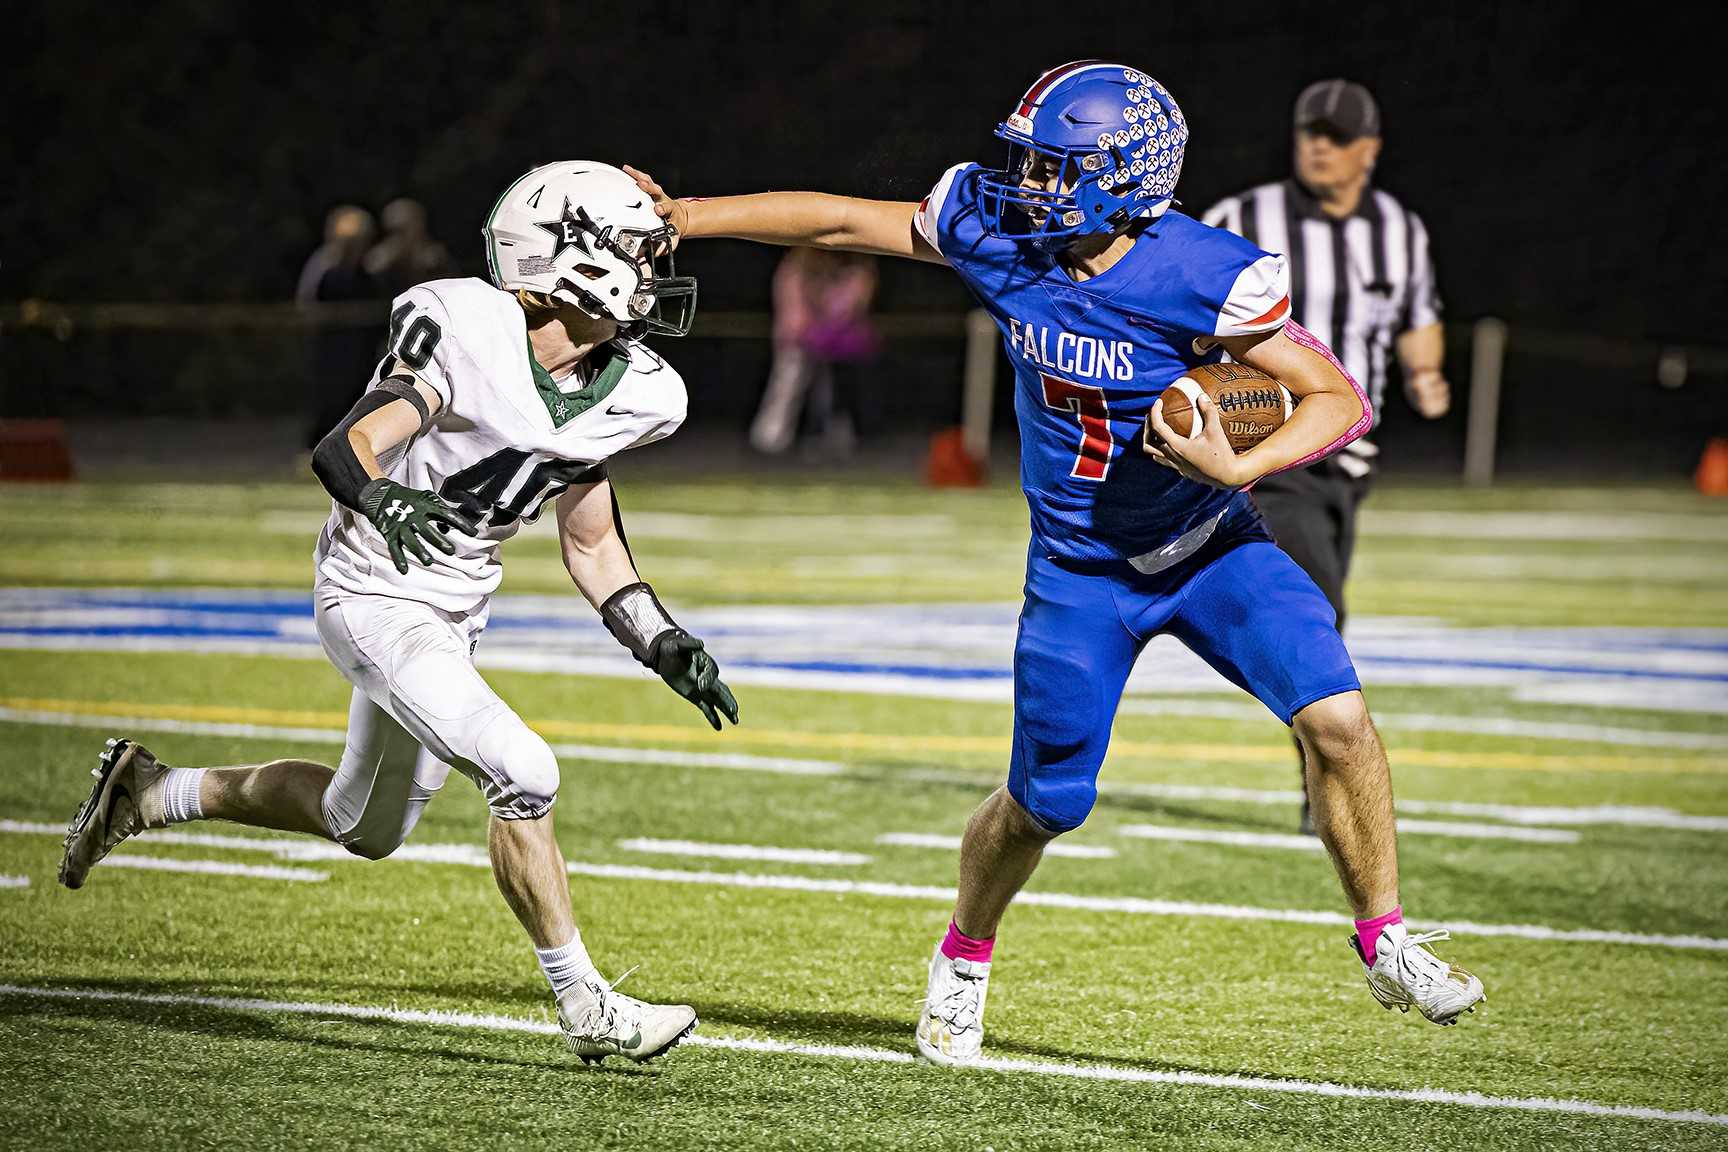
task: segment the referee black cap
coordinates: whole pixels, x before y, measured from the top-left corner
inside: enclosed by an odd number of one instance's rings
[[[1303,90],[1295,103],[1294,124],[1298,131],[1318,131],[1348,141],[1363,137],[1378,137],[1380,133],[1380,117],[1376,102],[1366,88],[1356,83],[1337,78],[1315,82]]]

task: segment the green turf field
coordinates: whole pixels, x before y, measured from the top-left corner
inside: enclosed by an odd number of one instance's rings
[[[655,681],[497,670],[487,677],[560,751],[565,776],[556,816],[587,946],[608,974],[639,964],[625,991],[697,1006],[700,1040],[645,1068],[576,1065],[551,1035],[545,982],[484,866],[484,807],[470,785],[454,777],[398,858],[373,864],[229,824],[191,825],[128,845],[75,894],[54,884],[59,834],[117,717],[152,726],[139,738],[172,764],[337,757],[348,686],[322,661],[261,655],[101,650],[0,650],[0,986],[0,1145],[39,1148],[126,1146],[1178,1148],[1728,1148],[1728,707],[1662,710],[1660,676],[1592,706],[1526,700],[1496,684],[1368,686],[1394,756],[1405,908],[1417,922],[1457,929],[1441,953],[1484,977],[1490,1002],[1451,1030],[1380,1010],[1345,945],[1344,908],[1325,855],[1278,838],[1294,831],[1293,769],[1280,727],[1228,695],[1182,698],[1120,716],[1100,807],[1067,843],[1093,852],[1047,858],[1002,932],[989,1002],[988,1069],[945,1071],[911,1062],[911,1024],[956,875],[952,838],[1004,771],[1010,710],[1002,703],[753,686],[739,689],[744,725],[719,736]],[[1361,618],[1422,616],[1466,626],[1728,629],[1728,507],[1673,489],[1387,489],[1374,496],[1351,601]],[[1012,601],[1024,553],[1024,506],[1010,488],[950,493],[883,484],[642,483],[621,492],[638,564],[672,606]],[[310,486],[198,488],[151,485],[0,492],[0,585],[306,587],[322,500]],[[549,593],[567,587],[544,523],[507,546],[505,593]],[[1728,632],[1689,632],[1666,660],[1680,670],[1717,667]]]

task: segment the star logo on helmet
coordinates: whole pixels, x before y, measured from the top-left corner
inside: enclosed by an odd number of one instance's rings
[[[536,222],[535,226],[551,234],[554,239],[555,247],[550,259],[555,262],[566,249],[573,247],[585,255],[593,256],[593,252],[588,243],[586,234],[598,234],[599,229],[583,207],[577,206],[573,212],[569,200],[565,198],[560,218],[554,221]]]

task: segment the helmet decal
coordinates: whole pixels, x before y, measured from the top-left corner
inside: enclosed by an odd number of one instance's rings
[[[553,235],[555,246],[550,258],[555,263],[567,248],[574,247],[583,254],[593,256],[593,251],[585,238],[584,233],[596,236],[599,242],[604,245],[606,238],[583,206],[577,206],[573,214],[569,199],[565,197],[560,218],[554,221],[534,222],[536,227],[544,230]]]

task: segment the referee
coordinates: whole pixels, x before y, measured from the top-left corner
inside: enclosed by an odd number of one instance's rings
[[[1206,223],[1236,232],[1263,249],[1288,256],[1293,317],[1324,339],[1355,378],[1366,386],[1378,424],[1392,353],[1396,353],[1407,398],[1421,416],[1437,419],[1449,409],[1450,389],[1443,373],[1443,335],[1427,233],[1420,219],[1390,194],[1369,184],[1382,145],[1378,107],[1366,88],[1341,78],[1312,83],[1295,102],[1294,178],[1261,185],[1216,203],[1203,217]],[[1371,484],[1378,449],[1366,436],[1309,468],[1267,476],[1251,493],[1280,546],[1306,571],[1331,601],[1340,630],[1346,618],[1343,590],[1354,542],[1356,513]],[[1313,832],[1306,798],[1301,813],[1302,831]]]

